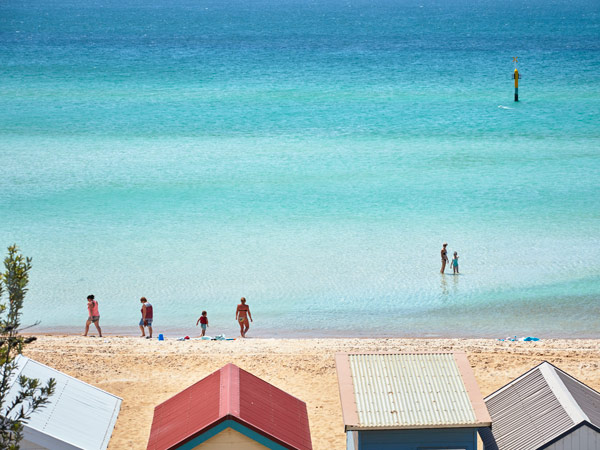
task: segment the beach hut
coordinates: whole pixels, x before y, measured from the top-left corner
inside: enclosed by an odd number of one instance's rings
[[[312,450],[306,403],[300,400],[232,364],[229,364],[199,381],[155,408],[147,450],[231,450],[262,450],[266,449],[281,450]]]
[[[482,430],[482,439],[486,450],[537,450],[541,449],[554,450],[600,450],[600,394],[560,369],[547,362],[543,362],[487,397],[485,401],[493,421],[492,430]]]
[[[122,399],[95,387],[24,356],[16,357],[17,369],[13,374],[6,404],[10,403],[20,389],[18,377],[22,375],[31,378],[39,378],[44,385],[50,377],[56,379],[56,390],[45,407],[34,412],[29,420],[24,426],[24,439],[20,444],[21,450],[74,450],[78,449],[93,450],[103,450],[107,448],[120,408]]]
[[[336,355],[336,364],[348,450],[423,450],[444,449],[477,450],[477,428],[491,426],[491,420],[465,353],[352,353]]]

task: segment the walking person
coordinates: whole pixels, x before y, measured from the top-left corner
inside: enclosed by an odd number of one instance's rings
[[[241,303],[237,306],[236,313],[236,319],[240,326],[240,334],[242,338],[245,338],[247,332],[249,328],[249,323],[248,318],[252,322],[252,318],[249,307],[246,303],[245,297],[241,297]]]
[[[142,305],[141,311],[142,317],[139,323],[139,326],[141,330],[141,337],[145,337],[151,340],[153,331],[152,327],[153,317],[153,308],[151,304],[147,300],[145,297],[141,297],[140,301]],[[144,327],[147,327],[149,335],[145,336],[145,332]]]
[[[100,337],[102,337],[102,333],[101,329],[99,325],[99,321],[100,317],[98,303],[95,299],[94,295],[88,295],[87,300],[88,318],[86,322],[85,329],[83,336],[88,336],[89,327],[91,323],[94,323]]]
[[[449,262],[447,254],[447,250],[446,248],[448,244],[446,243],[444,243],[441,252],[441,261],[442,265],[441,268],[440,273],[443,274],[445,270],[446,264]]]
[[[204,337],[209,323],[208,320],[206,311],[202,311],[201,315],[197,321],[196,326],[198,326],[199,322],[202,330],[201,335],[203,337]]]

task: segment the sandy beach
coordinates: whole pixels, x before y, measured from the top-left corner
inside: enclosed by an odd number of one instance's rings
[[[600,390],[600,340],[545,340],[538,342],[501,342],[496,340],[454,339],[253,339],[230,341],[185,341],[167,340],[163,342],[130,337],[87,338],[76,336],[39,336],[37,341],[26,348],[25,355],[123,398],[122,408],[108,449],[145,449],[155,406],[227,363],[233,363],[307,402],[314,450],[344,450],[345,441],[334,359],[335,352],[364,351],[465,351],[473,368],[483,395],[487,395],[544,360],[551,362],[596,390]]]

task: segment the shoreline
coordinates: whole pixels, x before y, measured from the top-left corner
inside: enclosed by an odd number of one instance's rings
[[[499,340],[532,336],[544,340],[550,340],[554,339],[565,340],[581,339],[586,340],[600,340],[600,330],[598,334],[586,335],[579,335],[571,333],[555,334],[534,333],[530,334],[516,333],[518,334],[508,333],[499,336],[493,335],[471,334],[431,333],[427,334],[419,333],[388,333],[359,330],[345,333],[335,330],[323,332],[323,330],[258,330],[250,328],[248,339],[383,339],[466,339]],[[63,327],[56,329],[25,330],[19,334],[31,336],[59,336],[63,337],[76,336],[81,336],[84,330],[84,326],[79,327]],[[201,332],[200,327],[174,328],[153,329],[153,339],[160,334],[169,339],[175,339],[186,336],[192,338],[200,336]],[[103,337],[137,337],[141,333],[138,327],[118,327],[107,329],[101,324],[103,331]],[[213,334],[209,328],[206,335],[213,336],[224,334],[228,338],[239,338],[239,331],[231,333],[232,330],[216,330]],[[90,337],[97,337],[97,332],[91,324],[89,333]]]
[[[334,357],[337,352],[362,352],[465,351],[483,395],[487,395],[546,359],[596,390],[600,390],[600,339],[547,339],[535,342],[504,342],[493,339],[377,338],[336,338],[238,339],[234,341],[178,341],[174,339],[163,341],[109,335],[103,338],[88,339],[81,336],[38,335],[38,339],[24,349],[25,355],[123,398],[123,403],[108,450],[126,448],[145,450],[153,415],[154,407],[228,363],[233,363],[306,402],[308,411],[314,450],[344,450],[345,442]]]

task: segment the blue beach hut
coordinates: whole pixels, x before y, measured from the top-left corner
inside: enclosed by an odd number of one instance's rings
[[[477,450],[477,437],[479,427],[491,427],[491,419],[465,353],[380,353],[336,354],[336,364],[348,450],[434,450],[442,449],[465,450]]]

